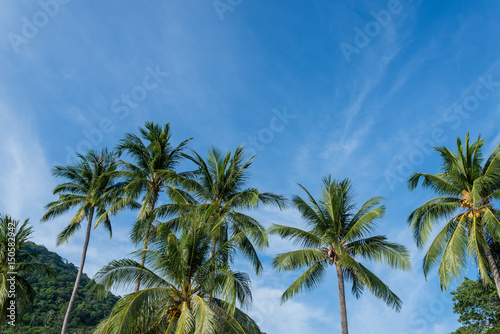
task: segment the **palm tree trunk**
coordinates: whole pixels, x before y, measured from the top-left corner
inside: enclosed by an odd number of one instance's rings
[[[214,255],[216,250],[216,241],[215,237],[216,236],[212,237],[210,253],[210,257],[211,259]]]
[[[158,196],[158,193],[156,193],[152,203],[150,205],[149,211],[146,216],[147,222],[144,239],[143,242],[143,249],[147,251],[150,239],[150,235],[152,224],[154,220],[155,216],[152,215],[152,213],[155,208]],[[140,288],[141,275],[139,272],[137,279],[134,290],[134,292],[138,292]],[[146,251],[143,251],[141,255],[140,265],[143,266],[145,265],[146,253]]]
[[[81,260],[74,287],[70,300],[65,316],[62,327],[61,334],[66,334],[68,327],[70,313],[72,309],[74,304],[81,279],[85,262],[88,247],[89,243],[92,224],[93,217],[94,213],[94,209],[91,209],[88,219],[88,223],[86,233],[82,254]]]
[[[346,306],[345,295],[344,282],[343,273],[341,268],[337,263],[336,266],[339,288],[339,303],[340,307],[341,323],[341,330],[342,334],[348,334],[348,330],[347,315]]]
[[[149,241],[149,235],[151,228],[151,222],[148,222],[146,228],[145,233],[145,237],[143,241],[143,249],[146,250],[148,249]],[[141,276],[139,272],[137,279],[134,290],[134,292],[138,292],[140,288]],[[143,251],[141,255],[140,265],[143,266],[145,265],[146,253],[146,251]]]
[[[494,280],[498,295],[500,296],[500,274],[498,268],[498,267],[493,256],[491,252],[491,250],[488,244],[486,244],[484,248],[486,255],[490,268],[491,272],[492,270]]]
[[[211,241],[211,245],[210,254],[209,258],[212,258],[214,256],[216,249],[216,240],[215,236],[213,236]],[[214,216],[215,215],[211,214],[208,220],[208,223],[211,224],[214,217]]]

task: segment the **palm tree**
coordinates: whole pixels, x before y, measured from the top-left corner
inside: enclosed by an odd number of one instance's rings
[[[147,251],[146,267],[131,259],[125,259],[111,262],[97,273],[95,279],[109,289],[114,287],[125,288],[133,284],[137,275],[141,275],[143,288],[120,299],[113,309],[109,317],[98,325],[95,334],[115,333],[119,334],[136,333],[197,333],[201,334],[226,333],[260,333],[256,324],[242,311],[236,307],[237,302],[245,307],[251,302],[250,281],[246,274],[234,271],[223,261],[224,253],[230,249],[226,246],[221,247],[211,258],[209,257],[210,245],[206,222],[208,215],[197,213],[183,216],[183,227],[181,233],[177,235],[163,225],[158,230],[158,237]],[[135,255],[144,254],[143,250],[138,250]]]
[[[22,277],[22,274],[33,272],[39,272],[44,273],[50,276],[56,276],[56,274],[49,266],[32,261],[36,258],[35,254],[26,253],[24,250],[26,241],[31,237],[33,230],[27,218],[22,224],[17,220],[13,220],[9,215],[4,215],[0,214],[0,328],[2,328],[8,323],[15,326],[17,319],[21,319],[22,315],[32,306],[35,296],[35,291],[27,280]],[[13,307],[11,303],[15,303]]]
[[[376,197],[366,201],[356,213],[355,211],[354,196],[350,180],[337,181],[328,176],[323,179],[320,202],[316,200],[305,188],[299,185],[307,195],[308,202],[297,195],[293,196],[293,202],[308,226],[307,230],[281,225],[272,225],[268,232],[293,241],[303,249],[277,255],[273,260],[273,266],[279,271],[290,271],[307,268],[291,285],[283,294],[281,298],[282,303],[303,290],[309,290],[320,285],[324,279],[328,265],[335,266],[338,279],[342,334],[348,334],[348,329],[344,285],[344,279],[352,281],[352,292],[359,299],[365,287],[389,306],[399,311],[401,307],[401,301],[379,278],[357,260],[361,259],[384,263],[395,269],[410,270],[410,255],[404,246],[389,242],[385,236],[371,236],[376,226],[376,221],[384,216],[385,208],[381,203],[383,198]]]
[[[210,216],[209,223],[212,228],[210,232],[212,239],[210,254],[212,256],[220,245],[224,244],[234,235],[238,234],[242,231],[248,231],[247,237],[241,239],[234,246],[242,252],[251,262],[257,274],[263,269],[254,246],[260,249],[267,247],[268,243],[268,237],[262,225],[256,220],[240,211],[256,208],[260,205],[276,205],[281,209],[286,206],[286,199],[282,196],[267,192],[263,193],[254,188],[245,188],[245,184],[249,177],[248,170],[253,160],[253,156],[244,163],[243,158],[244,151],[242,147],[238,147],[234,153],[229,152],[225,154],[212,146],[206,161],[197,153],[193,151],[193,157],[187,157],[196,164],[197,168],[196,172],[197,180],[184,179],[178,183],[193,195],[198,201],[198,206],[188,203],[183,206],[178,204],[166,205],[158,208],[159,215],[163,216],[167,213],[173,213],[172,206],[178,209],[189,210],[189,206],[201,210],[210,210],[214,213]]]
[[[124,206],[142,195],[142,202],[139,210],[138,217],[131,234],[132,241],[136,244],[142,241],[144,250],[147,250],[152,238],[153,226],[156,216],[155,211],[161,190],[169,185],[176,174],[174,170],[182,158],[182,152],[190,138],[184,141],[176,147],[172,147],[170,141],[171,135],[169,122],[162,128],[157,124],[150,122],[145,122],[145,128],[139,128],[140,136],[133,134],[127,133],[118,146],[119,152],[125,152],[135,160],[133,164],[120,159],[120,164],[123,169],[117,173],[127,181],[124,189],[126,196],[122,202],[118,202],[112,209],[113,213],[119,210]],[[141,278],[137,277],[134,292],[139,291]],[[145,263],[146,252],[144,252],[140,261],[141,266]],[[148,141],[146,145],[143,141]]]
[[[493,201],[500,199],[500,145],[496,147],[490,156],[485,160],[483,156],[484,140],[479,136],[477,141],[470,143],[468,132],[463,146],[461,139],[457,138],[457,152],[453,153],[447,147],[437,147],[436,151],[440,153],[443,162],[442,172],[437,174],[415,173],[410,177],[408,182],[410,190],[414,190],[422,179],[422,186],[433,190],[439,197],[430,200],[412,212],[408,218],[408,222],[413,232],[414,240],[419,248],[423,248],[431,235],[434,225],[445,221],[444,225],[431,243],[423,261],[423,271],[426,276],[432,268],[440,262],[439,269],[440,282],[441,288],[446,290],[453,279],[460,277],[467,265],[468,255],[472,256],[476,263],[483,281],[491,281],[490,276],[491,272],[498,293],[500,296],[500,275],[489,245],[494,241],[500,241],[500,212],[493,208]]]
[[[47,211],[40,221],[44,222],[66,213],[73,208],[77,208],[77,212],[71,219],[68,225],[57,237],[56,245],[61,245],[67,242],[81,226],[82,222],[87,218],[87,226],[80,264],[74,287],[65,316],[61,333],[66,334],[70,313],[75,301],[83,270],[90,238],[91,229],[95,216],[98,216],[94,224],[94,228],[101,224],[108,231],[111,239],[112,229],[107,208],[120,199],[116,191],[120,188],[121,184],[117,182],[115,172],[118,166],[117,154],[104,150],[99,153],[93,150],[89,150],[86,155],[78,155],[78,161],[71,165],[54,167],[53,172],[54,176],[63,178],[67,181],[56,186],[52,193],[59,196],[57,200],[49,203],[46,207]]]

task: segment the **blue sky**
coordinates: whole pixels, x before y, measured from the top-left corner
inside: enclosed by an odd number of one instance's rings
[[[172,124],[174,143],[194,136],[191,147],[202,154],[212,145],[229,151],[244,143],[250,152],[257,153],[249,186],[290,196],[299,192],[298,182],[317,195],[322,177],[330,172],[335,178],[351,177],[360,203],[374,196],[385,196],[388,212],[378,231],[411,248],[414,269],[411,273],[395,272],[381,266],[371,266],[405,302],[399,315],[366,293],[360,300],[347,297],[349,324],[352,333],[447,333],[458,327],[449,294],[442,294],[434,271],[426,281],[421,270],[422,253],[414,245],[405,222],[408,213],[433,195],[421,189],[409,194],[405,181],[412,171],[438,172],[440,163],[431,146],[452,145],[469,130],[474,138],[480,133],[487,139],[488,154],[500,140],[497,126],[500,116],[500,22],[500,4],[489,1],[307,1],[213,0],[155,1],[112,1],[44,0],[0,2],[0,209],[22,220],[29,217],[36,230],[34,240],[78,264],[83,240],[81,233],[63,246],[55,248],[55,236],[67,224],[68,216],[39,225],[44,205],[53,199],[51,191],[57,181],[51,176],[50,167],[72,161],[74,152],[82,152],[89,148],[114,147],[125,132],[133,132],[147,120]],[[262,256],[266,264],[263,276],[253,278],[254,306],[251,312],[266,333],[330,333],[340,330],[336,276],[331,272],[322,287],[279,306],[279,296],[299,273],[275,274],[269,264],[273,254],[291,249],[288,243],[272,237],[270,247]],[[93,231],[85,272],[91,276],[103,265],[132,251],[127,235],[134,215],[121,214],[114,221],[114,237],[110,241],[102,230]],[[282,212],[268,208],[252,213],[266,226],[277,223],[301,226],[300,216],[292,209]],[[475,279],[475,269],[471,266],[468,275]]]

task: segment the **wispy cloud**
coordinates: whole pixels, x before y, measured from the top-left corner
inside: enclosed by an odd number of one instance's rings
[[[56,237],[68,223],[72,214],[67,214],[48,222],[41,224],[39,221],[43,214],[45,205],[56,198],[51,195],[53,188],[58,181],[52,177],[45,150],[40,143],[37,126],[33,122],[13,111],[4,104],[0,106],[0,117],[2,121],[2,135],[0,139],[0,173],[2,177],[0,181],[0,212],[9,214],[16,219],[23,220],[30,217],[30,222],[34,229],[33,241],[46,246],[49,250],[57,252],[78,266],[81,254],[83,242],[83,232],[81,229],[68,243],[56,248]],[[128,215],[121,215],[114,219],[115,233],[114,240],[109,240],[107,233],[100,229],[93,230],[85,271],[91,277],[103,266],[112,260],[124,257],[128,253],[133,250],[133,246],[128,242],[127,236],[131,219]],[[105,253],[100,245],[107,245]]]
[[[0,105],[0,114],[2,130],[0,153],[2,157],[0,161],[0,173],[2,177],[0,180],[2,191],[0,200],[3,210],[15,216],[25,217],[40,211],[44,206],[40,204],[47,199],[47,189],[50,189],[50,176],[49,165],[45,158],[45,152],[39,141],[35,134],[37,129],[33,125],[28,118],[18,118],[6,105]]]

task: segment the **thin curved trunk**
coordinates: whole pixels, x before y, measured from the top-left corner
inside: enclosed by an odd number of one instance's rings
[[[225,226],[221,226],[221,230],[222,228],[224,230],[218,235],[212,237],[211,241],[210,258],[212,258],[215,254],[216,251],[217,237],[219,237],[219,245],[224,245],[228,240],[227,232],[227,228]],[[225,256],[224,260],[227,264],[228,260],[227,256]]]
[[[484,250],[485,248],[486,257],[493,275],[494,280],[498,295],[500,296],[500,274],[498,268],[498,267],[493,256],[491,252],[491,250],[488,244],[486,244]]]
[[[348,334],[347,312],[346,309],[345,293],[344,282],[343,274],[342,270],[340,266],[336,264],[337,275],[338,279],[339,291],[339,303],[340,307],[341,323],[341,330],[342,334]]]
[[[81,260],[74,287],[70,300],[65,316],[62,327],[61,334],[66,334],[68,328],[69,318],[72,309],[74,304],[81,279],[85,262],[88,247],[89,243],[92,224],[93,217],[94,213],[94,209],[92,209],[89,215],[88,222],[85,239],[82,254]]]
[[[147,224],[145,232],[145,234],[143,242],[143,250],[147,250],[149,245],[150,239],[150,235],[152,223],[154,219],[152,219],[153,217],[151,214],[155,208],[156,202],[158,197],[158,193],[156,193],[156,195],[153,200],[151,204],[150,210],[147,215],[148,216],[147,220]],[[141,274],[139,273],[137,277],[137,280],[135,285],[134,292],[138,292],[140,288]],[[146,251],[143,251],[141,255],[140,265],[143,266],[145,265],[146,255]]]
[[[210,257],[211,259],[214,255],[216,250],[216,241],[215,236],[213,236],[211,242]]]
[[[149,241],[149,235],[151,227],[151,223],[149,221],[148,223],[145,232],[145,237],[143,243],[143,248],[144,250],[148,249]],[[139,272],[137,279],[134,290],[134,292],[138,292],[140,288],[141,275]],[[143,251],[141,255],[140,265],[143,266],[145,265],[146,253],[146,251]]]
[[[211,240],[211,245],[210,254],[209,258],[212,258],[214,256],[216,249],[216,238],[214,235]],[[213,218],[213,214],[209,216],[208,223],[211,224],[214,217]]]

